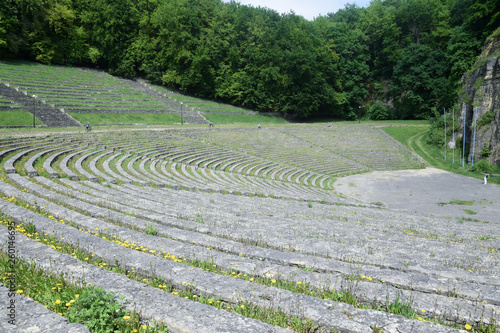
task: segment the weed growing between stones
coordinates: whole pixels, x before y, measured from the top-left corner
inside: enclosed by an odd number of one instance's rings
[[[443,206],[448,204],[453,205],[467,205],[471,206],[474,204],[475,200],[469,200],[471,201],[463,200],[453,199],[447,203],[441,202],[438,203],[439,206]]]
[[[416,313],[413,307],[413,301],[411,298],[407,301],[405,302],[402,297],[402,293],[398,293],[396,296],[395,301],[394,299],[391,303],[389,300],[389,295],[387,295],[386,302],[386,308],[388,312],[395,314],[401,315],[407,318],[414,318],[416,314]]]
[[[158,235],[158,231],[157,228],[152,225],[148,225],[145,230],[146,234],[156,236]]]
[[[93,332],[112,332],[116,331],[125,332],[168,332],[164,324],[156,324],[149,326],[144,323],[136,312],[124,310],[122,303],[116,300],[114,295],[103,290],[87,284],[81,280],[68,282],[63,274],[48,273],[34,263],[31,263],[16,257],[14,270],[9,265],[9,259],[6,253],[0,251],[0,274],[2,278],[2,282],[9,279],[11,273],[6,271],[15,271],[17,294],[31,298],[36,302],[44,305],[47,309],[67,318],[70,323],[82,323]],[[21,232],[27,232],[21,226],[17,226],[16,231]]]

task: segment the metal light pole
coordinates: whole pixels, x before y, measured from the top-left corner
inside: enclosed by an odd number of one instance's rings
[[[454,107],[453,109],[453,113],[452,117],[453,123],[453,140],[452,138],[453,144],[453,151],[452,164],[454,164],[455,156],[455,142],[454,125]]]
[[[182,102],[180,103],[181,107],[181,125],[183,125],[183,103]]]
[[[35,128],[35,124],[36,110],[36,101],[37,95],[33,95],[32,97],[34,98],[34,102],[33,115],[33,128]]]
[[[475,146],[476,130],[477,111],[477,106],[474,113],[474,129],[473,142],[473,146],[471,164],[471,168],[473,168],[474,162],[474,150]]]
[[[444,150],[444,160],[446,160],[446,148],[447,144],[446,139],[446,112],[444,107],[444,125],[445,129],[444,134],[444,145],[445,143]]]
[[[463,156],[462,163],[462,167],[464,167],[465,161],[465,143],[466,125],[466,105],[464,105],[464,113],[463,130],[463,135],[462,142],[463,140],[463,145],[462,158]]]
[[[359,107],[358,118],[358,122],[360,125],[361,111],[361,105]]]

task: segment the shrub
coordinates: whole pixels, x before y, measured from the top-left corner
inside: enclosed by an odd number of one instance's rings
[[[488,147],[485,143],[483,148],[480,153],[480,156],[484,158],[488,157],[490,156],[490,152]]]
[[[391,117],[389,111],[381,102],[377,101],[370,107],[367,114],[370,119],[375,120],[387,120]]]
[[[494,120],[495,114],[493,111],[490,110],[485,113],[484,114],[478,122],[477,124],[478,128],[482,128],[482,127],[490,125],[493,120]]]
[[[91,287],[86,289],[82,295],[77,299],[72,308],[68,312],[67,317],[70,322],[82,323],[92,332],[112,332],[124,325],[123,317],[128,313],[122,309],[122,304],[114,300],[114,294],[109,293],[102,289],[97,287]]]
[[[489,173],[493,173],[493,167],[486,159],[482,159],[475,163],[472,169],[472,171],[478,172]]]

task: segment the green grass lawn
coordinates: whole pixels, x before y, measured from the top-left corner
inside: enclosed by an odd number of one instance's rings
[[[92,125],[130,124],[172,124],[181,122],[180,116],[176,114],[151,114],[129,113],[67,113],[84,125],[88,122]]]
[[[242,114],[216,113],[210,114],[202,114],[206,119],[213,122],[215,126],[225,124],[236,124],[240,123],[245,124],[284,124],[287,122],[283,118],[276,116],[263,115],[255,114]]]
[[[394,124],[390,127],[383,128],[390,135],[423,158],[430,166],[463,175],[473,177],[479,179],[483,179],[483,173],[470,171],[472,165],[466,162],[462,168],[461,153],[460,149],[455,149],[454,164],[453,161],[453,149],[447,149],[446,160],[444,158],[444,149],[440,149],[439,147],[428,145],[426,142],[429,130],[429,126],[398,126]],[[500,184],[500,177],[490,177],[488,182]],[[500,173],[500,168],[497,168],[496,173]]]
[[[30,112],[26,111],[19,110],[17,111],[0,111],[0,126],[28,126],[33,125],[33,116]],[[35,118],[35,124],[38,125],[43,125],[38,118]]]

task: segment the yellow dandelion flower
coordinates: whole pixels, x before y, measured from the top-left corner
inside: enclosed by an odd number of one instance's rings
[[[471,330],[473,328],[468,324],[467,324],[463,327],[467,330]]]
[[[273,284],[277,282],[275,281],[277,280],[273,279],[271,281]]]
[[[125,320],[129,320],[130,318],[130,316],[124,316],[123,319]]]
[[[55,302],[56,305],[59,305],[61,302],[58,298]]]

